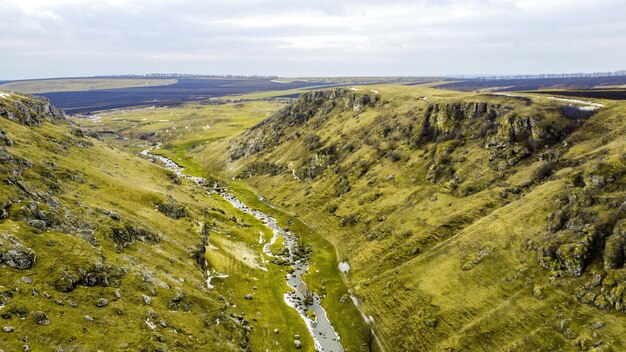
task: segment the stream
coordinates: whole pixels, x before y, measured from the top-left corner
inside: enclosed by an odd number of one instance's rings
[[[290,267],[294,270],[286,275],[286,281],[292,291],[284,294],[284,300],[287,305],[296,310],[305,323],[314,341],[317,351],[334,352],[344,352],[343,347],[340,342],[340,338],[328,318],[326,312],[322,306],[320,296],[308,289],[306,284],[302,278],[309,268],[309,260],[308,255],[303,255],[299,249],[296,235],[279,226],[276,219],[258,210],[250,208],[232,194],[225,191],[216,192],[236,208],[257,218],[267,227],[272,230],[273,236],[270,241],[263,245],[263,253],[271,258],[282,261],[285,268]],[[180,177],[191,180],[200,186],[205,182],[204,178],[192,176],[184,173],[184,169],[175,162],[162,156],[149,153],[159,147],[161,143],[142,151],[140,154],[149,158],[161,161],[166,168],[176,173]],[[282,236],[286,250],[278,254],[271,253],[270,246],[276,242]],[[315,315],[307,314],[307,311],[312,311]],[[206,282],[210,287],[210,280]],[[212,274],[208,273],[210,279]]]

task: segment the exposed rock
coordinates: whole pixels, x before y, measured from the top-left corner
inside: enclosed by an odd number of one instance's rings
[[[320,117],[325,116],[334,109],[341,111],[351,111],[355,114],[359,114],[369,107],[375,107],[381,97],[375,94],[367,94],[344,88],[336,88],[324,90],[316,90],[301,94],[293,104],[277,112],[248,131],[238,143],[231,146],[229,154],[232,160],[248,156],[273,147],[285,141],[283,129],[292,126],[301,126]]]
[[[122,226],[115,226],[108,229],[108,236],[112,238],[120,251],[124,248],[137,241],[152,243],[157,243],[161,240],[159,236],[141,227],[139,227],[130,223],[127,223]]]
[[[296,349],[300,349],[302,348],[302,344],[300,340],[296,339],[295,341],[294,339],[294,346]]]
[[[15,328],[10,326],[6,327],[3,327],[3,332],[10,333],[10,332],[14,332],[15,330]]]
[[[126,274],[125,270],[117,266],[97,264],[88,269],[80,267],[75,271],[70,271],[66,269],[60,271],[59,276],[53,283],[54,288],[58,291],[63,292],[71,292],[78,286],[85,286],[89,287],[98,286],[102,287],[117,286],[119,285],[122,277]]]
[[[246,294],[244,298],[247,300],[251,300],[253,299],[253,295],[251,294]]]
[[[47,326],[51,324],[51,322],[48,317],[44,312],[40,311],[34,311],[30,313],[36,323],[40,325]]]
[[[187,212],[184,206],[177,203],[171,198],[168,203],[157,204],[157,209],[162,213],[171,218],[176,220],[182,217],[187,217]]]
[[[108,299],[104,298],[101,298],[97,300],[95,304],[97,308],[98,307],[104,307],[108,305],[109,303]]]
[[[10,100],[0,99],[0,116],[24,125],[31,126],[37,126],[46,121],[54,122],[67,119],[63,111],[51,105],[47,99],[41,97],[29,96],[27,98]]]
[[[9,139],[7,134],[5,130],[1,128],[0,129],[0,146],[9,146],[9,147],[13,145],[13,142]]]
[[[4,234],[0,234],[0,264],[4,264],[12,268],[23,270],[32,268],[35,264],[36,260],[36,255],[33,250],[24,246],[14,238],[12,236]]]
[[[151,297],[144,294],[142,294],[142,297],[144,304],[149,305],[151,305],[152,301],[152,298]]]

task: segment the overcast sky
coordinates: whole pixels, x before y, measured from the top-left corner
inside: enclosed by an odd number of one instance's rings
[[[363,0],[271,0],[267,1],[235,0],[204,1],[174,0],[0,0],[0,79],[164,72],[172,73],[227,74],[301,76],[505,74],[612,71],[626,69],[626,1],[622,0]]]

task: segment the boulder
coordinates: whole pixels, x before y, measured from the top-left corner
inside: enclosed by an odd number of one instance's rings
[[[10,236],[4,235],[4,238],[8,239],[7,244],[5,241],[4,245],[0,245],[0,263],[3,263],[12,268],[23,270],[32,268],[35,264],[36,260],[36,255],[33,250],[24,246]],[[0,235],[0,244],[2,239],[3,235]]]
[[[42,311],[34,311],[30,313],[32,317],[35,322],[40,325],[47,326],[51,324],[51,322],[46,314]]]
[[[109,303],[108,299],[104,298],[101,298],[97,300],[95,304],[97,308],[98,307],[104,307],[108,305]]]
[[[144,294],[142,294],[142,297],[144,304],[149,305],[151,305],[152,301],[152,298],[151,297]]]

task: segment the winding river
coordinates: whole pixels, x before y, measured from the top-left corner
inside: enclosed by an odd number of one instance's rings
[[[271,258],[278,259],[286,266],[294,269],[286,275],[286,282],[292,290],[284,294],[284,300],[286,304],[296,310],[305,323],[314,341],[317,351],[334,352],[344,352],[343,347],[340,342],[340,338],[328,318],[326,312],[322,306],[320,296],[313,292],[308,290],[307,286],[302,277],[307,271],[309,267],[309,257],[300,250],[298,244],[296,236],[278,225],[276,219],[258,210],[250,208],[232,194],[225,191],[216,192],[236,208],[257,218],[272,231],[273,236],[269,242],[264,244],[263,249],[264,254]],[[165,157],[149,153],[160,146],[160,143],[150,148],[142,151],[141,155],[161,161],[166,168],[174,172],[180,177],[192,180],[198,185],[202,185],[206,181],[202,178],[189,175],[184,173],[184,169],[175,162]],[[270,246],[276,242],[281,236],[284,240],[284,245],[287,250],[277,254],[271,252]]]

